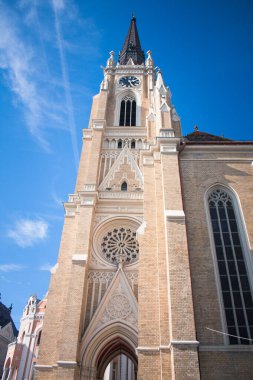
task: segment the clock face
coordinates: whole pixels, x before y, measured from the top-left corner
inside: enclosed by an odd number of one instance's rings
[[[138,85],[139,85],[140,82],[138,78],[134,76],[127,76],[125,77],[121,77],[119,80],[119,84],[123,87],[134,87]]]

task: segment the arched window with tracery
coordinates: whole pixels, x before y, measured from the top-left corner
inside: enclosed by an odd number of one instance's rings
[[[127,191],[127,183],[124,181],[121,185],[121,191]]]
[[[122,126],[136,126],[136,101],[133,95],[127,95],[122,99],[120,107],[120,116],[119,125]]]
[[[208,195],[208,203],[217,263],[225,317],[227,329],[230,344],[253,344],[253,306],[252,293],[249,278],[249,270],[247,266],[246,253],[243,248],[242,241],[243,237],[239,227],[238,213],[236,213],[236,201],[229,191],[222,188],[216,188]]]

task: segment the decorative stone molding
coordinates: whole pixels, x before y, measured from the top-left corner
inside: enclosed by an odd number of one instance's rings
[[[131,152],[127,146],[125,146],[116,160],[111,167],[109,171],[106,175],[99,187],[99,190],[104,191],[109,187],[110,187],[110,182],[114,180],[116,173],[120,172],[120,167],[126,163],[130,166],[132,172],[134,173],[136,181],[138,181],[138,187],[142,188],[143,184],[143,176],[141,171],[134,158],[134,157]]]
[[[115,320],[124,320],[133,325],[137,325],[137,317],[134,311],[131,303],[129,297],[124,291],[120,282],[116,291],[112,295],[107,303],[103,314],[100,320],[100,324],[104,324],[110,321]]]
[[[91,270],[89,273],[88,277],[89,283],[105,283],[107,288],[110,283],[115,275],[115,272],[113,271],[100,271]]]
[[[184,222],[185,218],[185,214],[183,210],[166,210],[164,211],[165,215],[165,216],[168,221],[173,220],[183,220]]]
[[[96,119],[92,121],[93,130],[102,130],[104,129],[106,125],[106,121],[104,119],[98,120],[100,119]]]
[[[147,224],[146,221],[143,221],[141,225],[139,227],[136,232],[137,232],[137,236],[140,235],[144,235],[145,229]]]
[[[96,190],[96,184],[87,184],[85,185],[84,186],[84,191],[91,192],[97,191]]]
[[[75,211],[70,209],[65,208],[65,216],[68,217],[74,217],[75,215]]]
[[[81,205],[84,206],[93,206],[95,203],[95,199],[93,198],[84,198],[83,200],[82,198]]]
[[[160,132],[159,137],[173,137],[173,138],[175,137],[175,133],[173,129],[160,129]]]
[[[87,140],[91,140],[93,136],[92,135],[92,130],[90,129],[83,129],[83,137],[82,135],[83,139]]]
[[[102,192],[99,192],[99,199],[125,199],[138,200],[142,200],[143,198],[143,193],[141,192],[117,192],[106,191]]]
[[[126,277],[132,289],[133,289],[134,285],[138,285],[138,281],[139,277],[138,271],[134,271],[128,272],[129,271],[125,272]]]

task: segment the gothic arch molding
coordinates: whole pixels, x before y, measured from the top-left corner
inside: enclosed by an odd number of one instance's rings
[[[111,360],[113,358],[118,354],[123,353],[131,359],[137,367],[137,360],[136,351],[138,339],[138,334],[135,328],[122,321],[116,321],[103,326],[100,330],[96,330],[91,336],[84,336],[81,345],[81,380],[101,380],[105,369]]]

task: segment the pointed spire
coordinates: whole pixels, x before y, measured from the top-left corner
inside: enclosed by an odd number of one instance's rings
[[[131,58],[134,63],[140,65],[144,63],[145,59],[144,53],[141,47],[137,29],[135,16],[133,15],[131,20],[129,29],[122,49],[119,56],[119,64],[123,65],[127,65],[130,58]]]

